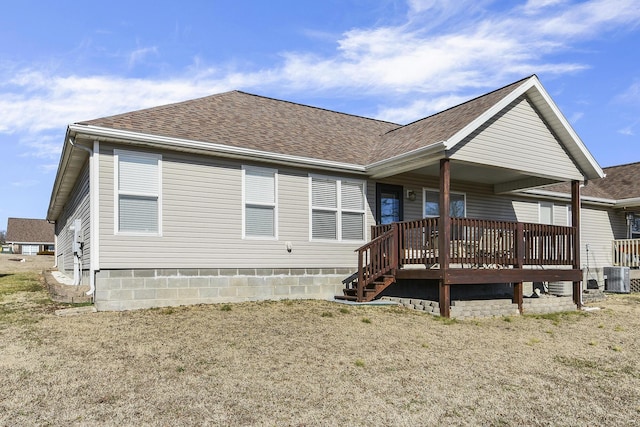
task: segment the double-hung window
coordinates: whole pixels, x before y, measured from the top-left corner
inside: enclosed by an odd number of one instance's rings
[[[244,198],[243,221],[243,237],[260,238],[277,238],[277,171],[273,169],[243,166],[243,190]]]
[[[137,233],[161,235],[161,155],[155,154],[122,150],[114,150],[115,190],[115,233]]]
[[[423,194],[424,205],[423,210],[423,215],[425,218],[434,217],[439,217],[440,213],[439,208],[439,196],[440,194],[438,190],[424,189]],[[466,201],[464,193],[458,193],[450,192],[450,198],[449,209],[450,217],[457,217],[461,218],[466,216]]]
[[[311,210],[311,228],[310,232],[312,240],[343,240],[360,241],[364,240],[365,218],[365,186],[363,181],[331,178],[332,177],[310,176]]]
[[[563,225],[571,226],[572,222],[572,214],[571,205],[563,205],[555,204],[552,202],[538,202],[539,212],[539,224],[556,225]]]

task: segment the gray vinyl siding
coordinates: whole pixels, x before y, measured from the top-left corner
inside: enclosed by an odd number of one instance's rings
[[[529,173],[535,176],[547,176],[554,177],[560,175],[565,178],[578,180],[584,177],[563,148],[561,143],[548,128],[527,97],[520,97],[512,103],[494,118],[488,121],[461,142],[451,155],[452,159],[482,164],[504,168],[505,164],[512,169]]]
[[[65,206],[61,215],[56,221],[55,228],[55,232],[57,236],[58,269],[68,273],[73,271],[73,254],[71,245],[73,237],[73,231],[69,230],[75,219],[81,219],[82,223],[82,230],[84,234],[84,242],[82,260],[83,266],[83,270],[88,270],[90,266],[91,236],[90,233],[90,188],[89,163],[87,162],[82,170],[76,183],[72,191],[72,195]]]
[[[100,160],[100,269],[192,268],[357,268],[355,251],[363,242],[333,242],[309,241],[309,171],[275,166],[269,166],[278,170],[278,239],[242,239],[242,163],[230,160],[168,152],[162,153],[162,236],[139,236],[114,233],[114,206],[113,147],[102,144]],[[539,223],[539,201],[533,198],[494,194],[492,185],[453,181],[450,190],[466,194],[466,217]],[[586,260],[585,244],[590,243],[590,259],[599,266],[610,264],[611,239],[625,237],[624,216],[611,210],[583,207],[582,259]],[[438,189],[438,177],[407,173],[380,181],[403,186],[404,220],[422,219],[423,188]],[[368,180],[366,184],[367,205],[365,226],[368,241],[370,225],[375,224],[376,181]],[[554,202],[554,224],[566,225],[566,203]],[[416,201],[406,199],[406,190],[416,191]],[[83,175],[88,195],[88,171]],[[287,241],[291,243],[292,252],[286,252]],[[65,248],[71,244],[64,240],[61,247]],[[88,196],[84,201],[88,212]],[[88,267],[88,250],[85,255]]]
[[[355,268],[356,258],[354,251],[363,242],[319,242],[309,240],[309,171],[278,167],[278,239],[242,239],[242,163],[230,160],[162,151],[162,194],[162,225],[161,236],[136,236],[114,232],[114,202],[113,147],[102,144],[100,160],[100,269],[121,268],[252,268],[325,268],[336,267]],[[290,253],[286,250],[286,242],[291,242],[292,249]],[[370,211],[365,216],[372,218]]]
[[[516,221],[537,222],[537,202],[524,201],[512,202],[512,198],[506,196],[494,195],[493,186],[467,182],[451,181],[451,192],[464,193],[466,202],[466,216],[471,218],[490,219],[510,221]],[[408,173],[389,178],[379,182],[403,186],[404,198],[404,220],[415,220],[423,217],[423,189],[431,189],[438,190],[439,182],[437,177]],[[376,213],[375,200],[375,183],[370,183],[369,201],[372,212]],[[416,193],[416,201],[411,201],[406,198],[406,193],[409,189]],[[533,203],[534,207],[528,206]]]
[[[623,211],[617,211],[610,209],[582,205],[581,214],[581,263],[583,267],[587,267],[587,260],[590,268],[597,268],[607,266],[612,266],[612,241],[615,239],[622,239],[626,238],[626,221]],[[586,245],[589,244],[589,257],[587,258]]]

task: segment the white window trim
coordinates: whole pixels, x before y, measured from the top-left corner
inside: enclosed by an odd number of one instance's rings
[[[422,192],[422,218],[434,218],[439,216],[427,216],[425,208],[426,198],[426,191],[440,193],[439,189],[423,187]],[[468,217],[467,216],[467,208],[466,193],[462,192],[450,191],[450,194],[460,195],[463,197],[464,209],[464,218]]]
[[[315,174],[308,174],[308,207],[309,229],[309,241],[317,242],[346,243],[362,243],[366,241],[367,232],[367,182],[362,180]],[[336,208],[316,208],[319,210],[331,211],[336,212],[337,217],[336,222],[336,239],[327,239],[313,238],[313,192],[312,185],[313,179],[318,179],[331,180],[336,182],[337,190],[336,196],[337,200]],[[351,213],[363,213],[363,239],[359,240],[345,239],[342,238],[342,212]],[[342,182],[348,182],[363,186],[363,210],[342,209]]]
[[[242,165],[242,176],[241,180],[242,190],[242,213],[241,217],[242,225],[242,239],[253,240],[278,240],[279,232],[278,223],[279,225],[278,188],[278,169]],[[260,236],[246,235],[246,207],[247,203],[246,198],[246,170],[262,171],[268,173],[273,173],[274,177],[274,203],[250,203],[254,206],[259,206],[274,207],[274,236]]]
[[[114,184],[113,188],[114,194],[114,235],[139,236],[153,236],[162,237],[163,224],[162,215],[163,210],[162,205],[162,155],[158,154],[131,150],[114,149]],[[130,196],[157,197],[158,203],[158,230],[155,232],[133,231],[119,231],[119,198],[120,194],[119,185],[119,154],[130,154],[141,156],[145,156],[158,160],[158,194],[144,193],[122,193]]]

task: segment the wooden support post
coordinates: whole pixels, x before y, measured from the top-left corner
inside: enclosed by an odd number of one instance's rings
[[[513,268],[522,269],[524,262],[525,241],[524,232],[524,227],[523,223],[518,222],[516,226],[516,238],[514,247],[516,252],[516,262]],[[523,314],[523,281],[513,283],[513,303],[517,304],[520,314]]]
[[[450,285],[446,283],[444,278],[440,280],[439,291],[439,299],[440,317],[450,318],[450,302],[451,304],[450,295]]]
[[[512,301],[513,303],[518,305],[518,309],[520,314],[523,314],[523,282],[515,282],[513,285],[513,297]]]
[[[439,297],[440,313],[442,317],[450,317],[450,285],[448,282],[448,272],[450,261],[451,229],[450,206],[450,159],[441,159],[440,163],[439,202],[438,242],[438,258],[440,266],[441,274]]]
[[[574,243],[573,248],[573,269],[581,269],[580,256],[581,251],[580,232],[581,228],[580,219],[580,210],[581,206],[580,195],[580,181],[574,180],[571,185],[572,205],[572,225],[574,234],[573,239]],[[573,281],[573,299],[579,310],[581,307],[582,281]]]

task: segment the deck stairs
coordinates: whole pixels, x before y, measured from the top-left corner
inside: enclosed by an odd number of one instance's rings
[[[389,273],[378,277],[378,278],[372,282],[366,285],[363,289],[363,298],[360,302],[369,302],[373,300],[389,286],[397,281],[393,274]],[[358,273],[356,272],[342,281],[345,286],[343,290],[343,295],[338,295],[334,297],[337,299],[351,301],[358,301],[357,293],[358,281]]]

